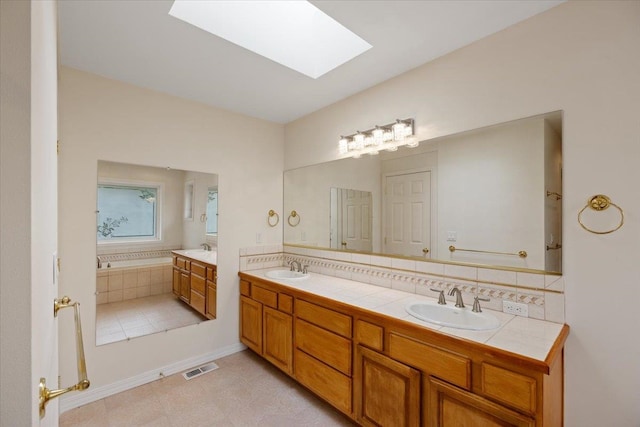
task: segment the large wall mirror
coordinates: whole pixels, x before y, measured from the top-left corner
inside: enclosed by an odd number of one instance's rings
[[[295,227],[285,224],[283,241],[287,244],[470,264],[561,272],[562,256],[562,112],[559,111],[421,142],[417,148],[402,148],[397,151],[344,159],[287,171],[284,175],[284,212],[297,211],[301,220]]]
[[[195,309],[174,286],[174,269],[172,263],[172,251],[179,250],[217,268],[218,178],[215,174],[103,161],[98,161],[96,225],[97,236],[96,283],[96,344],[101,345],[199,323],[213,317]],[[215,304],[215,296],[208,303]],[[215,307],[210,307],[210,312],[215,313]]]

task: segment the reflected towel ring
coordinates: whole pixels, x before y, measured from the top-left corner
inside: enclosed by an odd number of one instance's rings
[[[596,195],[591,197],[585,206],[582,208],[578,214],[578,221],[582,228],[592,233],[597,234],[608,234],[613,232],[621,228],[624,223],[624,214],[623,210],[619,206],[612,202],[607,196],[603,195]],[[609,208],[609,206],[615,207],[620,213],[620,223],[614,228],[610,230],[603,231],[599,231],[593,230],[589,228],[582,222],[581,215],[588,207],[596,211],[601,211],[605,210]]]
[[[288,222],[290,226],[294,227],[298,225],[300,222],[300,215],[294,210],[292,210],[288,218]],[[297,218],[297,222],[292,222],[292,218]]]
[[[268,216],[267,221],[269,226],[271,227],[275,227],[279,222],[279,217],[278,213],[273,210],[271,210],[268,212]],[[272,221],[272,218],[275,217],[275,222]]]

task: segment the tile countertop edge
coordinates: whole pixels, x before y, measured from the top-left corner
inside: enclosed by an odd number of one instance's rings
[[[515,316],[487,309],[486,310],[501,319],[501,326],[494,331],[481,331],[459,330],[462,334],[449,333],[453,328],[445,328],[414,318],[409,315],[402,317],[378,310],[353,304],[354,300],[343,300],[335,298],[332,294],[324,295],[316,292],[312,289],[304,289],[315,282],[330,281],[340,285],[353,285],[361,288],[370,287],[376,294],[391,291],[405,294],[405,298],[395,299],[395,303],[412,297],[427,301],[437,301],[437,299],[417,294],[389,289],[359,282],[311,272],[309,278],[297,281],[274,279],[266,277],[265,273],[275,268],[264,269],[239,272],[240,276],[244,275],[268,282],[287,287],[299,292],[306,293],[351,307],[356,310],[361,310],[379,316],[383,316],[401,324],[421,327],[430,333],[440,334],[464,342],[483,347],[491,352],[496,351],[500,353],[527,359],[529,364],[536,366],[538,370],[548,373],[552,366],[558,361],[569,332],[569,325]],[[513,345],[503,346],[490,343],[494,338],[513,333],[514,328],[504,328],[516,318],[526,322],[528,320],[544,329],[558,330],[553,333],[553,339],[549,339],[547,330],[547,339],[539,339],[545,347],[544,356],[539,357],[531,353],[540,353],[541,347],[531,349],[527,355],[527,350],[520,351],[513,349]],[[527,334],[531,333],[523,329],[517,331],[521,338],[528,338]],[[516,346],[522,346],[522,340],[513,343]],[[478,335],[477,339],[474,339],[473,334]],[[526,339],[526,345],[532,340]],[[359,298],[366,298],[371,295],[367,295]],[[511,317],[503,322],[506,316]],[[493,332],[487,337],[487,332]]]
[[[172,250],[171,253],[177,255],[181,256],[212,265],[217,266],[217,251],[207,251],[196,249],[188,249],[186,250]],[[199,256],[200,254],[196,252],[201,252],[204,254],[211,254],[210,257]]]

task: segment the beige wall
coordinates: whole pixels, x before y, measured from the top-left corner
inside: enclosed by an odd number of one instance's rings
[[[637,162],[640,157],[640,2],[577,1],[569,2],[398,77],[287,125],[285,129],[285,169],[337,159],[337,136],[397,118],[415,117],[418,136],[421,140],[557,110],[564,110],[563,269],[566,282],[566,318],[571,330],[566,349],[566,398],[565,417],[567,426],[636,426],[640,417],[640,343],[636,327],[637,310],[623,303],[640,301],[638,255],[640,251],[640,194],[638,188],[640,173]],[[578,226],[576,215],[591,195],[606,193],[627,212],[625,226],[616,233],[601,236],[588,233]]]
[[[88,370],[93,389],[98,388],[193,357],[222,350],[238,344],[238,255],[240,247],[255,246],[257,233],[261,233],[264,244],[280,244],[282,226],[271,228],[266,223],[267,211],[282,204],[283,126],[232,113],[63,67],[59,85],[60,97],[59,213],[60,253],[64,266],[60,278],[61,291],[83,302],[83,323]],[[219,217],[218,292],[218,319],[201,324],[95,348],[93,331],[95,326],[95,209],[97,160],[124,162],[218,174],[220,209]],[[75,357],[71,337],[60,334],[60,369],[63,383],[70,383],[75,377]]]

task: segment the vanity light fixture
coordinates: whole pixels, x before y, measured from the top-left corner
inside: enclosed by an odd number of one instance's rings
[[[414,119],[410,118],[401,120],[399,119],[392,123],[375,127],[365,131],[358,131],[354,134],[340,137],[338,146],[340,155],[349,154],[354,158],[358,158],[363,154],[377,155],[381,150],[392,151],[396,151],[400,146],[415,147],[419,146],[419,142],[414,136]]]

